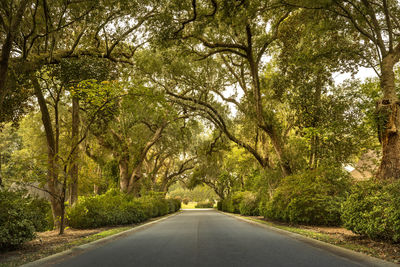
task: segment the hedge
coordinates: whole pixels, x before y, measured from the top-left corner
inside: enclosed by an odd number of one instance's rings
[[[142,222],[150,218],[165,215],[176,211],[180,209],[181,202],[176,199],[164,199],[163,196],[157,195],[149,195],[139,198],[133,198],[132,196],[124,194],[116,190],[111,190],[102,195],[87,197],[80,197],[78,203],[72,207],[68,207],[66,211],[66,218],[70,227],[79,229],[118,225],[130,224]]]
[[[32,239],[35,238],[35,232],[47,230],[52,227],[50,204],[46,200],[41,200],[25,196],[26,192],[12,192],[5,190],[0,190],[0,251],[14,249],[23,243]]]
[[[289,176],[284,178],[281,183],[275,191],[271,199],[266,202],[265,206],[261,207],[261,212],[263,216],[269,219],[286,222],[316,225],[336,226],[341,224],[341,204],[345,199],[346,194],[350,189],[350,185],[348,177],[343,174],[339,171],[328,171],[312,170],[300,174]]]
[[[400,242],[400,181],[392,182],[385,182],[365,181],[360,182],[353,186],[350,194],[342,206],[342,219],[344,227],[358,234],[364,235],[377,240],[386,240],[394,242]]]
[[[223,211],[234,213],[239,213],[243,215],[255,216],[259,215],[259,208],[258,210],[259,203],[259,199],[256,194],[248,191],[241,192],[236,192],[224,199],[219,201],[217,204],[217,209]]]
[[[213,208],[214,206],[214,202],[200,202],[196,204],[195,208]]]

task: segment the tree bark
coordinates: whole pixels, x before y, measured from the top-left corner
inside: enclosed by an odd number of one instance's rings
[[[36,77],[32,76],[31,80],[34,88],[34,93],[37,98],[41,113],[43,125],[45,130],[47,145],[48,158],[47,171],[47,183],[51,197],[50,199],[51,203],[53,218],[55,227],[59,228],[61,224],[60,223],[63,216],[63,210],[61,204],[65,200],[60,200],[61,193],[58,187],[58,172],[56,154],[57,149],[56,146],[52,124],[49,112],[47,107],[46,102],[39,84]]]
[[[71,160],[71,164],[69,172],[71,180],[70,185],[70,196],[69,201],[70,205],[74,205],[78,199],[78,180],[79,168],[78,163],[79,151],[79,147],[77,147],[72,155]],[[79,111],[79,99],[76,97],[72,97],[72,123],[71,140],[72,138],[71,148],[74,149],[79,140],[79,128],[80,124]]]
[[[123,192],[127,192],[128,190],[129,182],[130,178],[129,171],[129,156],[127,155],[122,155],[119,161],[120,180],[120,190]]]
[[[394,179],[400,179],[400,137],[399,133],[400,125],[400,113],[399,100],[396,93],[395,84],[395,75],[393,70],[396,62],[395,58],[392,54],[388,54],[383,60],[381,64],[381,87],[383,94],[383,98],[377,103],[377,111],[379,120],[378,125],[380,124],[384,127],[379,132],[382,149],[382,160],[377,175],[378,178],[383,180]]]

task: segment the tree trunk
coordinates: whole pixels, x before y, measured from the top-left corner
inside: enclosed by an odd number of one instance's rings
[[[292,172],[289,161],[286,158],[283,151],[284,147],[283,143],[282,142],[279,137],[274,134],[270,132],[271,133],[268,133],[271,139],[271,142],[273,146],[279,161],[283,176],[287,176],[292,174]]]
[[[31,79],[41,112],[43,125],[45,130],[48,154],[47,177],[47,182],[51,196],[50,200],[51,202],[52,211],[54,223],[54,226],[58,228],[60,227],[61,218],[63,217],[63,210],[60,204],[64,202],[64,199],[61,199],[61,193],[58,187],[58,172],[56,154],[57,150],[54,135],[52,124],[46,102],[37,79],[36,77],[32,76]]]
[[[0,152],[0,189],[2,186],[2,155]]]
[[[136,166],[135,166],[130,177],[128,187],[126,192],[129,193],[131,193],[136,196],[139,196],[140,192],[140,186],[138,183],[141,177],[141,172],[142,162],[141,162]]]
[[[79,99],[73,96],[72,103],[72,120],[71,145],[71,149],[75,149],[72,155],[71,160],[71,164],[69,172],[71,180],[70,187],[70,196],[69,201],[70,205],[74,205],[78,199],[78,175],[79,171],[78,164],[79,148],[75,147],[79,140],[79,127],[80,123],[79,114]]]
[[[129,156],[122,156],[122,157],[119,161],[120,180],[120,191],[123,192],[127,192],[128,190],[129,182],[130,178],[129,171]]]
[[[400,124],[400,113],[399,100],[396,93],[395,84],[395,75],[393,69],[396,62],[392,54],[390,54],[384,58],[381,64],[381,88],[383,92],[383,99],[377,103],[377,112],[379,120],[378,125],[381,125],[383,129],[379,129],[379,134],[382,147],[382,160],[377,175],[378,178],[383,180],[392,179],[400,179],[400,138],[399,134]]]
[[[93,191],[94,195],[98,195],[99,191],[99,189],[98,185],[94,184],[93,187]]]

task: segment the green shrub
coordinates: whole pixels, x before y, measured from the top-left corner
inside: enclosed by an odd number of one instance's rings
[[[28,208],[29,203],[29,199],[23,198],[22,192],[11,192],[4,190],[0,190],[0,250],[5,250],[14,249],[26,241],[32,240],[35,236],[35,225],[31,216],[32,215]]]
[[[27,214],[31,219],[34,225],[36,231],[39,232],[50,230],[54,227],[52,214],[50,202],[44,199],[30,198],[29,197],[29,201],[27,204]]]
[[[173,201],[175,206],[175,210],[174,210],[175,212],[180,210],[181,208],[181,206],[182,202],[180,198],[176,198],[172,199]]]
[[[342,218],[344,227],[356,233],[367,236],[373,239],[381,239],[396,242],[400,242],[400,181],[389,183],[368,181],[364,182],[360,182],[353,186],[351,193],[343,204],[342,207]]]
[[[198,202],[195,207],[196,208],[212,208],[214,207],[214,203],[212,202]]]
[[[222,211],[222,200],[219,200],[217,203],[217,209],[221,211]]]
[[[350,185],[348,177],[340,171],[330,170],[314,170],[299,174],[285,177],[274,193],[271,199],[266,204],[261,213],[267,218],[275,220],[293,223],[300,223],[316,225],[340,225],[340,210],[341,204],[345,199],[346,192],[349,191]]]
[[[173,198],[175,199],[168,199],[166,200],[169,206],[169,213],[172,213],[177,211],[180,210],[181,206],[181,202],[180,199],[179,199]]]
[[[138,223],[152,217],[161,216],[180,209],[180,201],[172,199],[168,200],[163,198],[163,195],[153,193],[136,199],[129,195],[123,194],[116,190],[109,190],[106,194],[89,197],[80,197],[78,202],[75,206],[67,208],[67,212],[68,225],[74,228],[82,229],[83,228],[92,228],[105,226]]]
[[[221,210],[225,212],[233,212],[234,208],[233,206],[232,199],[229,197],[226,198],[222,200],[221,201]]]
[[[255,216],[259,215],[259,200],[256,194],[255,194],[251,192],[244,192],[242,200],[239,205],[239,208],[240,214],[250,216]]]

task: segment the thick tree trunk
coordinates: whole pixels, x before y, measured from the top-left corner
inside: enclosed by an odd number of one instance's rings
[[[70,187],[70,196],[69,201],[70,205],[74,205],[78,199],[78,175],[79,171],[78,162],[79,151],[78,147],[75,148],[79,140],[79,127],[80,123],[79,114],[79,99],[73,96],[72,103],[72,127],[71,138],[72,140],[71,145],[71,149],[75,149],[72,155],[71,160],[71,166],[69,172],[71,180]]]
[[[138,183],[141,177],[141,172],[142,162],[140,162],[133,170],[131,176],[129,180],[129,184],[127,189],[127,193],[131,193],[136,196],[139,196],[140,192],[140,186]]]
[[[377,175],[378,178],[383,180],[390,179],[400,179],[400,113],[399,100],[396,93],[395,84],[395,77],[393,69],[395,62],[393,55],[390,54],[384,58],[381,65],[381,88],[383,92],[383,97],[377,106],[377,111],[379,120],[378,125],[383,126],[383,129],[379,129],[380,140],[382,145],[382,160]]]

